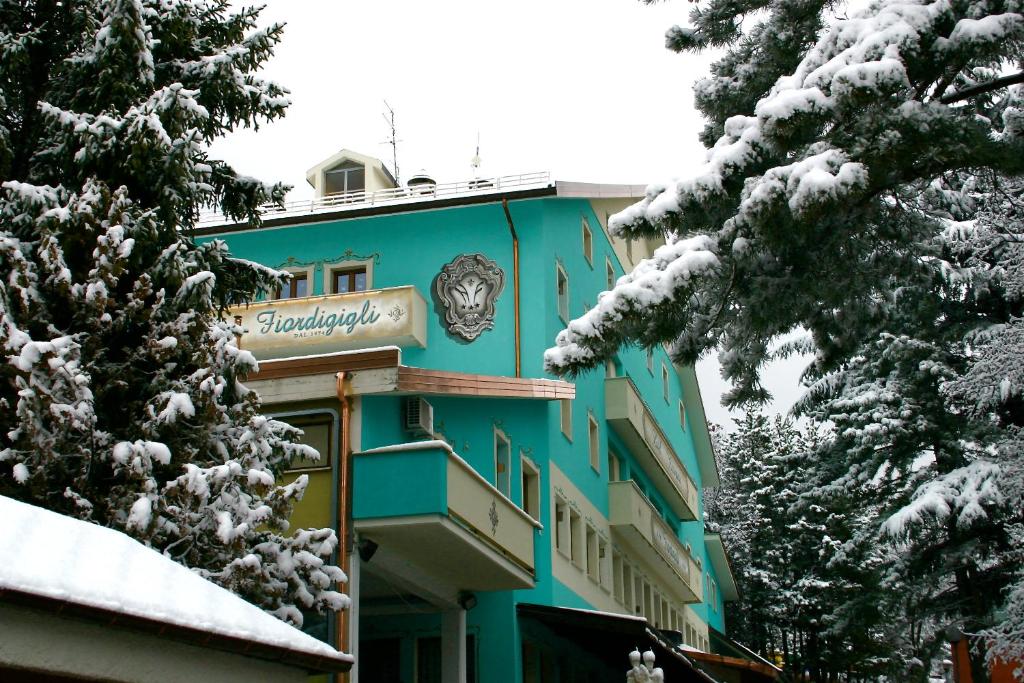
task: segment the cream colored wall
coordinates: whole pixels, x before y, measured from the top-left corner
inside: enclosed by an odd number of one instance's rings
[[[610,523],[556,465],[550,463],[549,492],[551,499],[551,518],[548,523],[553,576],[598,610],[622,614],[635,614],[632,610],[617,599],[613,581],[611,555],[613,551],[622,557],[623,562],[629,564],[634,583],[636,577],[640,577],[664,598],[668,593],[660,581],[653,579],[650,571],[644,569],[641,562],[612,540]],[[601,537],[608,541],[609,553],[607,560],[608,582],[601,586],[589,577],[585,567],[578,567],[556,547],[557,536],[554,527],[558,524],[554,502],[556,494],[564,499],[568,505],[578,511],[584,523],[590,523]],[[686,634],[685,626],[677,622],[685,619],[705,637],[702,643],[688,643],[707,650],[707,625],[696,617],[696,612],[682,603],[668,602],[678,616],[676,626]],[[663,624],[662,628],[671,628],[673,624]]]
[[[178,643],[166,638],[114,627],[104,626],[15,606],[0,605],[0,667],[13,667],[104,681],[160,683],[193,683],[197,681],[217,681],[223,683],[281,682],[298,683],[308,679],[303,670],[216,650]]]
[[[656,239],[632,240],[632,248],[628,248],[625,240],[612,236],[608,231],[608,217],[635,203],[637,199],[632,198],[620,199],[599,198],[590,200],[591,208],[597,217],[623,268],[627,272],[633,269],[640,260],[650,257],[656,248],[664,244],[664,240]]]

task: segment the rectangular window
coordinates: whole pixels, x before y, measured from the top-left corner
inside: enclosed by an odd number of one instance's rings
[[[559,263],[556,267],[556,287],[558,314],[564,322],[568,322],[569,318],[569,282],[568,277],[561,265]]]
[[[612,573],[611,566],[612,560],[607,540],[599,536],[598,539],[598,581],[603,589],[610,592],[612,589]]]
[[[521,455],[521,469],[522,475],[521,479],[522,487],[522,509],[533,518],[539,520],[540,514],[540,473],[538,467],[528,458]]]
[[[670,609],[668,601],[662,597],[661,601],[660,624],[660,628],[666,629],[671,628],[670,615]]]
[[[345,293],[363,291],[367,290],[367,272],[365,267],[357,268],[345,268],[332,270],[331,275],[331,293]]]
[[[611,553],[612,563],[612,590],[614,598],[621,604],[625,604],[624,599],[623,566],[623,562],[621,554],[613,549]]]
[[[655,615],[654,611],[653,600],[654,597],[651,585],[647,581],[642,581],[643,611],[643,615],[649,622],[653,623]]]
[[[609,481],[621,481],[621,463],[619,458],[616,453],[609,448],[608,457],[608,477]]]
[[[593,264],[593,237],[589,222],[586,217],[582,217],[581,223],[582,225],[582,242],[584,255],[588,263],[592,266]]]
[[[684,401],[680,400],[679,403],[679,415],[680,425],[684,432],[686,429],[686,413]]]
[[[627,259],[631,267],[633,264],[633,241],[630,237],[625,239]]]
[[[600,561],[596,530],[588,524],[586,527],[586,567],[587,573],[590,579],[596,582],[600,582],[600,571],[599,567]]]
[[[667,403],[669,401],[670,387],[669,376],[669,372],[666,365],[663,362],[661,367],[662,371],[662,375],[663,393],[664,399]]]
[[[560,402],[560,425],[561,431],[571,442],[572,438],[572,403],[571,399],[562,399]]]
[[[653,618],[651,622],[655,628],[663,628],[663,623],[661,617],[663,602],[659,593],[655,589],[652,592],[652,612]]]
[[[309,288],[308,272],[292,272],[289,282],[277,290],[272,298],[277,299],[285,299],[306,297],[310,295]]]
[[[330,469],[331,463],[332,423],[321,418],[305,417],[307,418],[285,418],[288,423],[303,430],[303,435],[297,439],[298,443],[312,447],[319,453],[319,459],[311,457],[298,456],[293,458],[288,465],[288,470]]]
[[[628,613],[635,613],[636,607],[636,603],[634,599],[634,579],[632,569],[628,563],[623,561],[623,571],[622,588],[623,592],[622,597],[622,602]]]
[[[495,487],[506,497],[510,497],[510,459],[511,445],[507,436],[500,429],[494,429],[494,436]]]
[[[653,359],[654,354],[652,349],[648,349],[646,359],[647,370],[653,375],[654,363],[654,357]]]
[[[613,289],[617,280],[614,267],[610,259],[611,258],[606,258],[606,279],[607,289],[609,290]]]
[[[570,557],[570,543],[568,506],[565,500],[561,496],[556,494],[555,501],[555,529],[556,549],[566,557]]]
[[[588,431],[589,443],[590,465],[596,471],[600,472],[600,441],[599,426],[592,413],[588,413]]]
[[[585,543],[582,519],[579,513],[575,509],[569,508],[569,526],[570,560],[578,567],[583,568],[585,560],[584,557],[585,550],[584,543]]]
[[[333,194],[365,190],[365,170],[362,165],[354,162],[346,162],[325,173],[325,194]]]

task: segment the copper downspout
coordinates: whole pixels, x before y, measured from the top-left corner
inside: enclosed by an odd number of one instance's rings
[[[515,377],[521,377],[521,358],[520,309],[520,279],[519,246],[518,238],[510,212],[507,198],[502,198],[502,205],[512,238],[513,254],[513,281],[514,303],[514,334],[515,356]]]
[[[350,430],[351,404],[345,388],[347,373],[341,370],[336,376],[336,395],[340,404],[341,416],[341,428],[337,506],[339,546],[338,556],[339,566],[348,575],[351,570],[350,558],[353,545],[353,539],[351,523],[351,449]],[[341,652],[347,652],[348,644],[348,612],[338,611],[335,616],[336,638],[336,649]],[[343,681],[341,674],[335,676],[336,683]]]

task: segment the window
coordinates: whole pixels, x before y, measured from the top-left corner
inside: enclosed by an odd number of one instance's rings
[[[275,294],[274,299],[285,299],[306,297],[310,295],[309,286],[309,275],[307,271],[301,272],[292,272],[289,282],[281,288]]]
[[[679,415],[680,425],[684,432],[686,429],[686,414],[685,405],[682,399],[679,402]]]
[[[581,220],[582,228],[582,242],[584,255],[588,263],[592,266],[593,264],[593,238],[588,219],[584,216]]]
[[[316,417],[293,418],[285,418],[289,424],[303,430],[302,436],[298,438],[297,442],[314,448],[319,454],[319,458],[299,456],[293,457],[288,466],[288,470],[329,469],[331,465],[332,422],[325,420],[323,416]]]
[[[653,375],[654,362],[653,357],[653,350],[648,348],[646,359],[646,365],[649,372]]]
[[[587,523],[586,528],[586,570],[589,578],[596,582],[600,582],[600,571],[599,566],[600,560],[597,535],[596,530]]]
[[[643,611],[643,616],[651,623],[655,622],[654,603],[654,598],[651,585],[646,581],[642,581]]]
[[[360,267],[356,268],[347,268],[335,269],[331,271],[331,293],[345,293],[363,291],[367,290],[367,272],[365,267]]]
[[[571,441],[572,439],[572,404],[571,399],[562,399],[560,402],[560,427],[563,434]]]
[[[608,477],[609,481],[621,481],[621,463],[620,459],[615,452],[609,449],[608,454]]]
[[[599,426],[592,413],[588,413],[588,428],[589,446],[590,464],[593,469],[598,472],[600,471],[600,445]]]
[[[636,608],[636,603],[634,599],[634,579],[631,566],[627,563],[623,561],[622,574],[623,572],[622,583],[622,603],[630,613],[634,613]]]
[[[561,265],[556,265],[556,286],[558,313],[564,322],[568,322],[569,318],[569,282],[568,277]]]
[[[611,553],[612,563],[612,590],[614,598],[621,604],[626,604],[624,600],[623,561],[621,554],[613,548]]]
[[[612,587],[612,576],[611,563],[612,559],[610,554],[607,540],[599,536],[598,539],[598,582],[605,591],[611,591]]]
[[[569,510],[565,499],[556,494],[555,501],[555,531],[556,549],[566,557],[570,556]]]
[[[525,456],[521,455],[522,509],[533,518],[539,520],[540,514],[540,474],[539,469],[530,459]]]
[[[508,437],[500,430],[495,427],[494,434],[495,487],[505,496],[510,498],[510,456],[511,446]]]
[[[633,240],[627,237],[625,241],[626,245],[626,250],[627,258],[631,266],[633,263]]]
[[[569,532],[570,558],[573,563],[583,569],[585,546],[584,548],[583,523],[580,515],[575,509],[569,508]]]
[[[655,628],[663,628],[663,623],[661,619],[661,615],[664,603],[659,593],[655,589],[653,592],[652,607],[653,618],[651,621]]]
[[[355,162],[347,161],[325,173],[325,182],[324,193],[328,195],[341,193],[361,191],[365,189],[365,171],[364,166]]]
[[[617,280],[614,267],[610,258],[606,258],[606,279],[607,289],[609,290],[613,289]]]
[[[662,371],[663,397],[666,402],[670,401],[669,400],[670,387],[669,378],[669,372],[667,367],[663,362],[661,367]]]

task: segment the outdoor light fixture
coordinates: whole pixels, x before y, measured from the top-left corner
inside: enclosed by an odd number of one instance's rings
[[[457,601],[460,607],[465,610],[470,610],[476,606],[478,601],[474,593],[468,592],[461,592],[458,597]]]
[[[361,560],[368,563],[372,558],[378,549],[378,544],[370,539],[362,539],[358,541],[357,546],[358,553]]]

